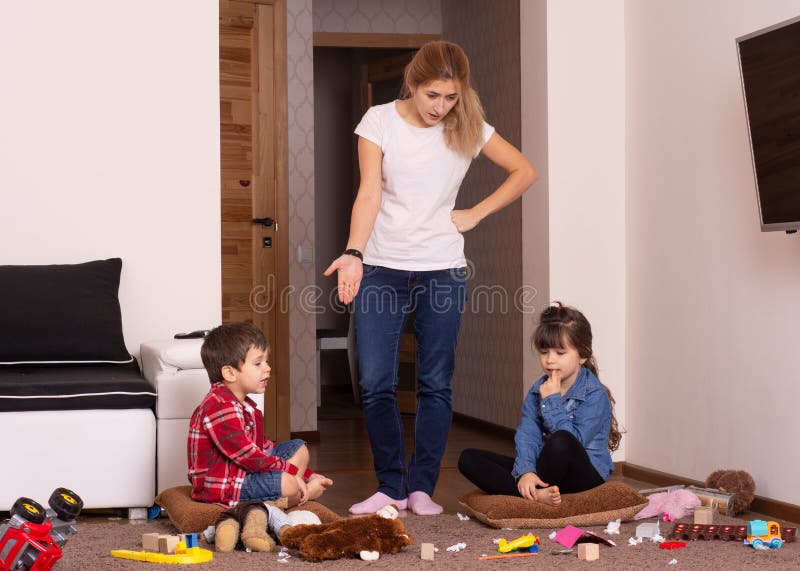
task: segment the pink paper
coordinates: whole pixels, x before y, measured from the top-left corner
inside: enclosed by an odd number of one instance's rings
[[[612,541],[596,534],[590,531],[584,530],[570,525],[556,532],[554,540],[568,548],[573,548],[576,543],[601,543],[610,546],[617,545]]]
[[[578,539],[584,532],[583,530],[571,525],[569,525],[555,533],[556,534],[554,540],[568,548],[572,548],[574,546]]]

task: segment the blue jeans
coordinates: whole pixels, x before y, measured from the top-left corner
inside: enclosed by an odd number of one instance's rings
[[[271,501],[279,499],[282,495],[282,477],[284,472],[280,470],[274,470],[265,472],[252,472],[247,474],[244,479],[240,496],[240,501],[254,500]],[[273,449],[266,451],[269,455],[281,457],[285,460],[291,459],[306,442],[300,439],[292,439],[276,445]]]
[[[365,264],[360,290],[354,302],[358,362],[364,415],[370,441],[380,491],[395,499],[405,499],[409,492],[421,491],[432,496],[438,477],[452,418],[451,382],[455,366],[456,341],[466,298],[466,268],[418,272],[398,270]],[[406,475],[403,427],[396,397],[398,381],[398,354],[401,336],[410,313],[414,313],[414,332],[417,340],[418,400],[414,431],[414,448]]]

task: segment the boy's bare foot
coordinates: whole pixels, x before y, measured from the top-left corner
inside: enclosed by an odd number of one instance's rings
[[[333,484],[333,481],[329,478],[321,476],[312,478],[307,483],[307,488],[308,494],[305,500],[314,500],[320,497],[329,486]]]
[[[550,487],[537,489],[535,495],[535,500],[538,502],[555,507],[561,504],[561,497],[560,492],[557,486],[548,486]]]

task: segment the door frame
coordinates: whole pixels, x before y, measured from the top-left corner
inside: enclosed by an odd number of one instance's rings
[[[268,389],[265,395],[264,436],[276,441],[284,441],[290,439],[291,423],[291,360],[290,315],[282,303],[283,294],[289,290],[289,229],[290,225],[288,187],[288,92],[286,0],[236,0],[243,3],[256,5],[254,57],[260,67],[271,64],[274,90],[273,110],[265,115],[260,107],[259,86],[255,81],[253,87],[253,100],[257,112],[254,116],[253,171],[258,174],[261,166],[272,160],[274,169],[276,235],[275,246],[275,275],[273,300],[274,304],[275,338],[270,340],[270,364],[272,368],[271,383],[274,393]],[[269,19],[263,17],[258,5],[272,6],[273,17]],[[260,128],[266,123],[264,115],[271,119],[272,129],[268,131]],[[255,325],[264,325],[254,307],[253,314]],[[257,263],[253,257],[253,285],[261,282],[255,277]],[[254,77],[260,82],[261,74],[257,70],[253,70]],[[261,60],[270,52],[272,56],[269,63]],[[265,43],[272,35],[271,46]],[[268,24],[271,32],[263,33]],[[264,141],[264,136],[271,137],[271,141]]]
[[[426,43],[441,39],[441,34],[416,34],[394,33],[358,33],[336,32],[313,32],[313,47],[345,47],[368,48],[418,48]]]
[[[276,240],[276,334],[276,339],[271,340],[273,345],[272,358],[276,372],[276,395],[275,410],[268,423],[265,417],[264,434],[274,434],[276,441],[285,441],[291,437],[291,358],[290,315],[281,305],[280,301],[290,285],[289,244],[289,231],[290,225],[288,187],[288,68],[286,0],[257,0],[253,3],[272,5],[274,12],[274,29],[273,48],[274,106],[273,149],[275,165],[275,184],[276,218],[280,225],[281,238]],[[258,145],[259,153],[264,153],[264,145]],[[263,155],[257,159],[263,161]]]

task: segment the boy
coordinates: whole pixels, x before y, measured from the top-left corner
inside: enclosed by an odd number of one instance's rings
[[[190,420],[188,443],[188,473],[194,500],[219,504],[229,507],[246,500],[275,500],[283,496],[288,498],[290,506],[318,498],[333,481],[308,469],[309,452],[303,440],[295,439],[279,444],[263,439],[263,415],[248,394],[265,392],[271,369],[268,364],[269,344],[260,330],[249,322],[220,325],[207,335],[201,349],[201,357],[212,386]]]

